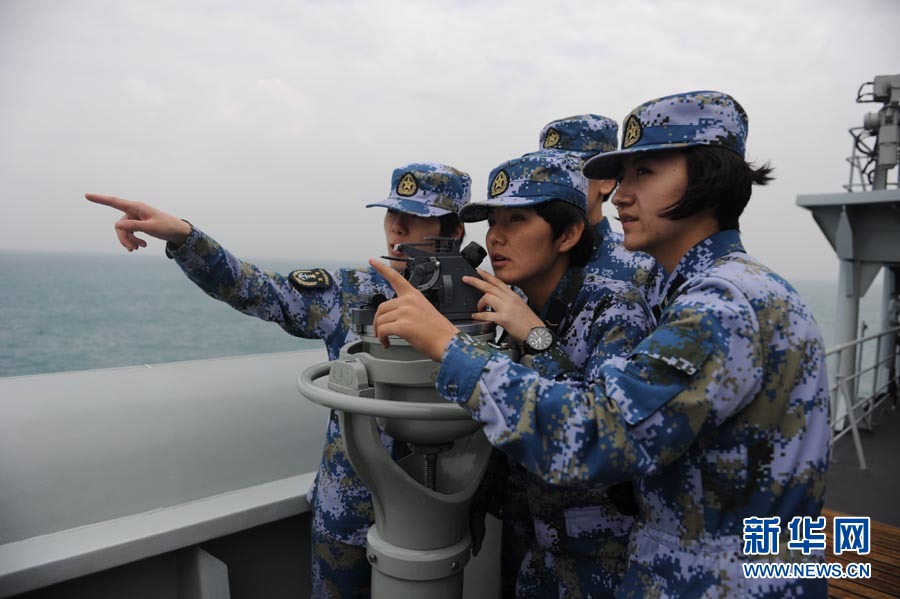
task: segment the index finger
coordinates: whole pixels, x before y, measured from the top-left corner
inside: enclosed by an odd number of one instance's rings
[[[498,294],[510,296],[511,295],[519,296],[513,289],[512,287],[495,275],[481,269],[477,269],[479,275],[496,289]]]
[[[486,281],[498,286],[507,286],[505,283],[493,274],[478,267],[477,271],[479,275]]]
[[[492,282],[475,277],[469,276],[463,276],[463,282],[485,293],[496,289],[498,286]]]
[[[128,200],[114,196],[86,193],[85,198],[91,202],[111,207],[120,210],[124,212],[129,210],[134,203]]]
[[[370,258],[369,263],[377,272],[383,276],[396,292],[398,297],[405,294],[413,291],[417,291],[402,275],[391,267],[374,258]]]

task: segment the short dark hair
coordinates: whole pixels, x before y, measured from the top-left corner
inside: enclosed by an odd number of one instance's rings
[[[718,222],[720,230],[733,229],[739,230],[739,219],[750,198],[753,184],[764,185],[773,179],[770,175],[774,169],[767,163],[757,169],[733,151],[721,147],[711,146],[694,146],[679,151],[685,155],[687,162],[688,185],[685,193],[679,201],[661,213],[661,216],[674,220],[685,218],[705,210],[711,210]]]
[[[595,239],[593,230],[584,211],[567,202],[560,200],[551,201],[535,205],[534,209],[538,215],[550,224],[554,239],[559,238],[567,228],[581,221],[584,225],[582,235],[570,252],[570,263],[574,266],[582,267],[588,264],[593,253]]]
[[[444,237],[455,237],[457,229],[461,222],[457,214],[451,212],[444,215],[437,217],[440,227],[439,236]],[[465,229],[463,225],[463,233],[459,240],[462,240],[465,236]]]

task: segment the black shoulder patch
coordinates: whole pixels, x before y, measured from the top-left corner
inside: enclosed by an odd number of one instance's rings
[[[312,269],[308,270],[296,270],[291,272],[288,276],[289,281],[294,288],[301,291],[311,289],[326,289],[331,287],[333,283],[332,278],[328,271],[321,269]]]

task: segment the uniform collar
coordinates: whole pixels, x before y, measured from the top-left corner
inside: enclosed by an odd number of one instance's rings
[[[569,266],[546,302],[539,316],[557,335],[565,328],[565,320],[569,313],[569,308],[575,300],[583,285],[585,277],[585,268],[574,266]]]
[[[604,216],[601,220],[596,223],[594,227],[597,234],[601,239],[607,235],[611,230],[611,226],[608,218]]]
[[[727,229],[714,234],[695,245],[683,256],[673,271],[667,278],[662,293],[664,299],[660,308],[664,309],[669,302],[683,284],[699,273],[706,271],[716,260],[728,254],[736,252],[746,253],[741,241],[739,230]]]
[[[593,254],[592,252],[591,262],[598,260],[603,251],[603,244],[605,239],[609,238],[612,231],[610,223],[607,217],[604,217],[594,225],[595,236]]]

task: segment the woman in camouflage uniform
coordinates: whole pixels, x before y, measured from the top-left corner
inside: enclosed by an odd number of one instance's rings
[[[593,379],[580,383],[553,381],[460,333],[434,315],[420,312],[416,322],[407,317],[407,304],[420,304],[415,292],[395,277],[388,278],[400,295],[392,305],[384,304],[376,318],[379,336],[399,335],[442,364],[436,385],[444,398],[462,405],[482,423],[491,442],[551,484],[608,484],[634,478],[641,512],[629,543],[628,566],[617,597],[825,597],[826,579],[804,577],[802,565],[823,561],[823,548],[784,535],[795,523],[820,523],[829,453],[828,395],[823,342],[815,321],[796,291],[783,279],[744,252],[737,223],[755,185],[769,181],[770,168],[755,169],[744,160],[748,118],[738,103],[725,93],[702,91],[664,97],[642,104],[626,117],[621,151],[598,156],[585,163],[585,174],[594,179],[621,178],[614,200],[624,229],[626,249],[649,252],[668,272],[658,327],[627,357],[610,359]],[[746,574],[754,562],[799,564],[800,576],[774,579],[755,578]],[[776,524],[774,537],[763,549],[743,540],[762,519]]]
[[[562,381],[593,377],[602,362],[613,356],[627,356],[649,332],[653,318],[638,289],[629,284],[586,273],[585,267],[593,252],[593,241],[585,210],[586,182],[580,172],[582,162],[570,154],[542,150],[501,164],[491,174],[487,202],[471,203],[459,213],[464,222],[488,221],[486,245],[496,277],[481,270],[482,279],[464,279],[484,293],[474,318],[502,325],[505,340],[517,343],[523,354],[521,361],[550,379]],[[530,541],[519,555],[504,546],[506,562],[503,569],[505,594],[525,598],[564,598],[611,597],[624,572],[627,541],[634,518],[620,512],[608,497],[604,485],[579,488],[553,487],[525,470],[523,476],[504,477],[505,460],[494,460],[495,469],[488,472],[486,486],[503,499],[524,497],[524,507],[502,501],[502,517],[507,530],[523,529],[514,536]],[[508,285],[518,286],[527,298],[527,304]],[[513,486],[512,490],[495,484],[499,479]],[[512,474],[519,472],[512,463]]]
[[[607,216],[603,214],[603,206],[613,194],[616,187],[616,179],[592,179],[588,180],[587,215],[595,236],[595,248],[586,269],[611,279],[630,282],[641,291],[651,308],[658,304],[660,290],[665,274],[657,262],[645,252],[629,251],[624,247],[622,234],[613,230]],[[583,114],[550,121],[542,128],[539,141],[541,148],[550,151],[568,152],[586,161],[600,154],[615,151],[617,147],[618,124],[613,119],[595,114]]]
[[[115,226],[120,243],[131,252],[147,245],[134,233],[139,232],[167,241],[166,252],[192,281],[212,297],[224,301],[241,312],[279,324],[286,332],[299,337],[324,340],[329,360],[337,359],[341,347],[357,338],[351,327],[350,308],[365,301],[362,296],[390,293],[390,287],[375,270],[346,268],[334,272],[323,269],[295,270],[287,276],[265,271],[234,256],[209,236],[187,222],[143,203],[88,193],[88,200],[118,209],[125,213]],[[312,597],[317,598],[359,599],[369,596],[371,570],[365,556],[366,534],[374,519],[371,495],[348,461],[335,412],[331,411],[322,459],[309,499],[312,507]],[[388,208],[383,221],[388,254],[403,259],[395,244],[407,242],[420,242],[431,236],[463,237],[464,229],[456,214],[470,198],[470,176],[449,166],[433,163],[416,163],[403,166],[393,171],[390,195],[386,200],[368,205]],[[400,456],[406,447],[394,447],[389,436],[381,435],[387,448]],[[391,264],[402,271],[404,263],[399,260]]]

